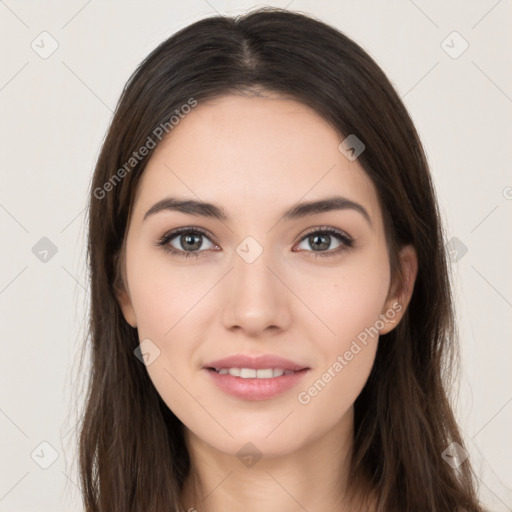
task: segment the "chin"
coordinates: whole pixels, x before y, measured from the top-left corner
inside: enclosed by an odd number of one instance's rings
[[[303,425],[296,425],[297,429],[283,428],[285,424],[279,425],[283,418],[282,416],[278,421],[271,423],[245,424],[241,422],[236,425],[225,424],[225,428],[234,436],[225,435],[212,437],[212,432],[207,432],[196,431],[195,433],[203,442],[228,455],[240,458],[246,455],[254,455],[258,457],[273,458],[287,455],[296,451],[305,445],[310,437],[305,430]]]

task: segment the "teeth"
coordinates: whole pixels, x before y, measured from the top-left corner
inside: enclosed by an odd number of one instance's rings
[[[275,369],[270,368],[268,369],[264,369],[236,368],[222,368],[216,370],[219,374],[224,375],[228,374],[232,376],[243,378],[253,378],[266,379],[275,377],[279,377],[283,375],[290,375],[296,372],[292,370],[285,370],[277,368]]]
[[[273,370],[271,369],[258,369],[256,372],[256,377],[259,378],[265,378],[265,379],[274,377],[273,376]]]
[[[242,368],[239,371],[239,376],[242,378],[256,378],[257,376],[257,370],[254,369]],[[231,374],[231,369],[230,372]]]

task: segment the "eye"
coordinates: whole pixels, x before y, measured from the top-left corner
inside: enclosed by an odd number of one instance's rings
[[[160,246],[166,251],[178,257],[198,257],[209,249],[219,247],[210,240],[210,235],[201,228],[183,227],[172,231],[164,235],[155,245]],[[304,252],[313,253],[315,257],[319,256],[323,257],[334,256],[353,247],[353,242],[352,238],[343,232],[337,229],[329,227],[321,227],[313,229],[301,239],[301,243],[307,243],[312,247],[321,250],[307,250]],[[339,245],[333,249],[328,250],[331,244],[333,238],[339,241]],[[204,247],[203,244],[206,239],[211,243],[210,247]]]
[[[208,234],[200,228],[185,227],[177,229],[165,235],[158,241],[156,245],[160,246],[166,251],[179,257],[199,257],[200,253],[215,246],[210,240]],[[205,248],[203,245],[204,239],[209,240],[212,246]]]
[[[334,228],[328,227],[321,227],[309,232],[306,236],[301,239],[301,243],[309,244],[309,246],[321,250],[305,251],[307,252],[314,253],[314,256],[327,257],[339,254],[353,247],[353,239],[343,232]],[[338,246],[330,250],[322,250],[330,247],[333,238],[338,240],[340,242]]]

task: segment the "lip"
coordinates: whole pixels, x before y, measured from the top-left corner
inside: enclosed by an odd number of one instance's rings
[[[255,369],[276,368],[280,368],[284,370],[289,370],[298,371],[309,368],[307,366],[270,354],[265,354],[257,356],[249,356],[240,354],[213,361],[203,365],[203,368],[248,368]]]
[[[204,365],[203,369],[219,389],[230,395],[243,400],[267,400],[282,394],[298,384],[310,370],[310,368],[295,362],[274,355],[267,354],[254,357],[243,355],[236,355],[210,362]],[[295,373],[266,379],[236,377],[229,374],[219,374],[213,368],[247,368],[256,369],[277,368],[294,371]]]

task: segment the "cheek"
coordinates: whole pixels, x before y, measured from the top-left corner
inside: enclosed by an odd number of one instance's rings
[[[345,265],[340,265],[339,270],[330,274],[328,279],[317,281],[318,286],[310,289],[307,296],[309,304],[313,304],[327,329],[321,329],[322,335],[310,335],[315,344],[314,349],[319,356],[317,365],[311,377],[301,390],[303,394],[298,396],[298,401],[310,411],[314,410],[334,421],[350,407],[364,386],[373,365],[378,342],[378,331],[382,326],[380,315],[387,296],[389,283],[389,273],[387,259],[376,251],[353,259]]]
[[[325,353],[332,354],[334,350],[342,350],[348,342],[366,328],[373,326],[378,319],[387,298],[390,277],[385,247],[379,250],[364,251],[349,257],[337,266],[333,266],[332,271],[326,272],[324,268],[320,274],[317,270],[314,278],[305,280],[295,288],[300,296],[306,298],[306,302],[318,316],[326,328],[321,328],[322,336],[312,337],[320,344],[319,348]]]
[[[190,384],[190,367],[183,363],[190,361],[195,347],[193,341],[195,337],[192,330],[194,310],[193,306],[205,292],[198,283],[197,275],[192,272],[180,272],[179,268],[174,267],[161,255],[135,247],[127,264],[127,268],[132,304],[136,314],[139,340],[151,340],[150,348],[156,356],[146,368],[149,376],[159,395],[169,408],[183,421],[204,423],[205,419],[201,414],[201,408],[191,407],[191,397],[187,391],[194,391],[194,387]],[[198,419],[193,414],[198,413]]]
[[[189,269],[180,269],[178,265],[174,265],[167,258],[172,258],[154,249],[146,250],[134,247],[131,259],[127,261],[127,269],[132,302],[137,318],[139,336],[158,339],[164,342],[171,340],[173,336],[180,329],[180,322],[187,321],[187,315],[192,314],[194,306],[208,290],[210,280],[206,275],[204,279],[195,272]]]

